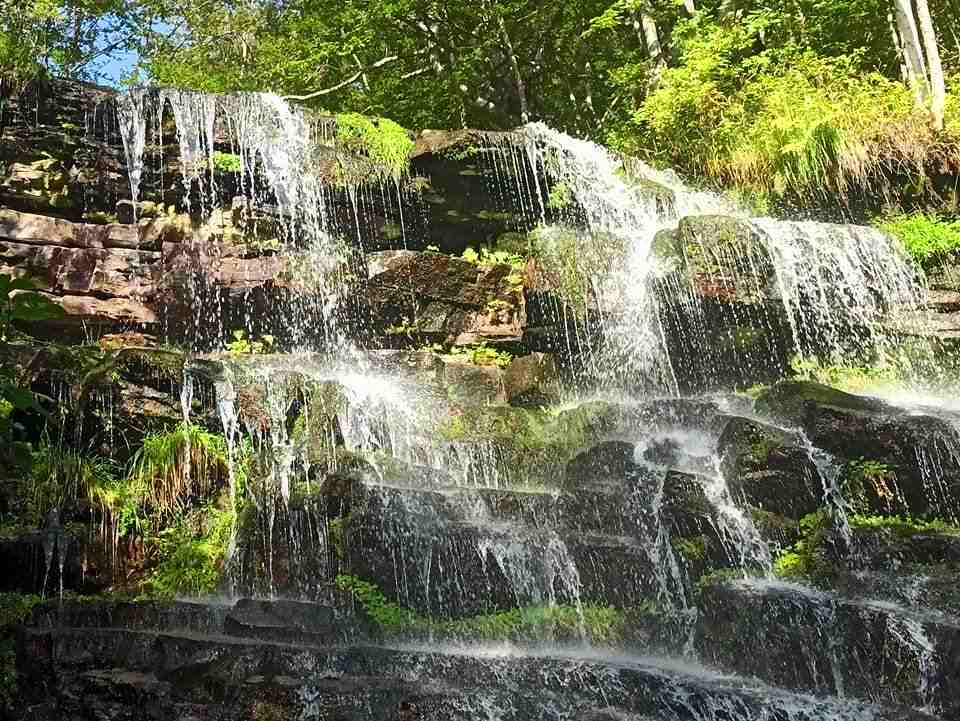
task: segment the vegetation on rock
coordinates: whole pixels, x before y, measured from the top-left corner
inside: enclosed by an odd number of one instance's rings
[[[892,215],[881,219],[878,223],[879,227],[897,238],[911,257],[924,269],[929,269],[946,261],[960,259],[960,220],[943,218],[923,211],[910,214]]]

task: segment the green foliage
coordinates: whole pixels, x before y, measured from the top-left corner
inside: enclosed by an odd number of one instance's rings
[[[503,368],[507,367],[513,360],[512,354],[506,351],[498,350],[484,342],[477,344],[451,347],[448,353],[450,357],[468,362],[475,365],[484,366],[497,366]]]
[[[792,42],[770,43],[771,35],[780,30],[783,18],[769,9],[749,13],[740,23],[717,22],[704,15],[677,24],[673,38],[679,50],[680,62],[662,73],[656,88],[637,108],[632,127],[611,138],[617,146],[632,152],[656,147],[659,160],[701,177],[757,191],[805,196],[830,191],[844,193],[852,182],[866,180],[883,162],[897,162],[907,169],[922,173],[923,151],[931,142],[926,117],[915,112],[909,90],[901,83],[865,69],[861,51],[854,46],[846,54],[822,55],[819,47],[804,48]]]
[[[803,517],[800,522],[801,539],[792,546],[782,551],[774,563],[774,572],[777,576],[790,578],[808,577],[819,573],[819,563],[817,552],[831,524],[830,515],[822,510]]]
[[[623,611],[612,607],[591,605],[576,606],[563,604],[552,605],[518,608],[435,624],[435,634],[453,639],[530,641],[547,638],[556,639],[577,639],[583,636],[595,643],[616,643],[623,639],[625,620]]]
[[[548,196],[547,207],[554,210],[559,210],[568,206],[572,199],[572,192],[568,184],[564,182],[558,182],[551,187]]]
[[[683,555],[686,560],[690,562],[700,562],[706,560],[706,540],[704,536],[682,537],[678,537],[671,538],[671,544],[676,551]]]
[[[35,528],[42,524],[48,512],[54,509],[61,510],[82,500],[92,504],[100,504],[102,490],[115,482],[118,470],[115,464],[110,460],[44,441],[31,454],[30,472],[18,483],[18,500],[21,506],[17,514],[19,521]]]
[[[169,516],[183,510],[189,502],[197,498],[202,498],[215,488],[216,484],[227,476],[226,444],[222,436],[211,433],[199,426],[181,424],[171,432],[151,434],[145,437],[142,446],[131,459],[127,475],[130,481],[140,485],[143,490],[143,502],[157,514]]]
[[[337,575],[336,584],[341,591],[349,592],[373,621],[384,630],[393,634],[415,634],[428,635],[432,638],[464,640],[533,640],[547,638],[578,638],[584,636],[596,643],[613,643],[622,639],[625,623],[623,611],[612,607],[586,605],[579,607],[561,604],[510,609],[461,619],[444,621],[425,618],[388,600],[375,584],[350,575]]]
[[[89,78],[96,75],[98,63],[102,63],[104,54],[99,48],[108,47],[116,51],[128,50],[135,42],[135,32],[156,3],[127,3],[122,0],[0,0],[0,80],[6,79],[21,83],[44,74]]]
[[[504,250],[492,250],[486,247],[481,247],[479,252],[472,247],[467,247],[462,253],[461,258],[466,261],[484,267],[491,267],[497,265],[508,265],[515,271],[521,271],[524,267],[526,263],[526,259],[520,254]]]
[[[852,514],[849,519],[851,528],[855,530],[886,530],[900,537],[907,538],[919,534],[945,534],[956,535],[960,534],[960,528],[943,520],[937,519],[926,521],[903,516],[873,516],[858,514]]]
[[[795,378],[814,381],[848,392],[854,393],[900,384],[903,380],[903,373],[895,366],[888,363],[873,365],[854,366],[830,364],[825,364],[814,358],[791,357],[791,372]]]
[[[212,158],[214,169],[220,172],[229,173],[240,173],[242,169],[242,162],[240,156],[232,153],[226,153],[219,151],[214,151]]]
[[[403,316],[399,323],[388,326],[385,331],[387,335],[394,336],[404,336],[411,338],[420,332],[418,325],[414,322],[410,321],[409,317]]]
[[[367,614],[377,625],[385,629],[395,631],[415,628],[424,622],[413,612],[387,600],[378,587],[374,584],[353,576],[341,574],[336,577],[335,582],[339,590],[351,593]]]
[[[14,593],[0,593],[0,708],[12,701],[17,691],[16,652],[12,631],[14,626],[26,620],[32,610],[41,600],[39,596]]]
[[[273,349],[275,338],[271,335],[261,335],[258,341],[251,338],[247,338],[245,331],[241,329],[237,329],[232,332],[233,340],[226,344],[226,349],[228,353],[240,355],[247,354],[260,354],[269,352]]]
[[[395,179],[398,179],[407,172],[408,156],[414,145],[407,130],[391,120],[384,118],[372,118],[355,113],[348,113],[336,115],[336,137],[338,145],[349,152],[369,158],[373,163]]]
[[[223,573],[223,568],[235,518],[233,511],[219,509],[208,506],[178,517],[174,524],[160,531],[154,540],[158,550],[159,561],[151,576],[148,584],[152,593],[162,598],[172,598],[185,595],[207,595],[215,592],[219,586]]]
[[[960,257],[960,220],[949,221],[928,213],[918,212],[909,214],[890,215],[879,220],[877,226],[899,240],[909,255],[923,268],[929,269],[947,260]]]
[[[845,469],[845,494],[852,508],[865,510],[879,505],[890,511],[898,506],[899,496],[896,469],[884,461],[862,458],[848,462]]]

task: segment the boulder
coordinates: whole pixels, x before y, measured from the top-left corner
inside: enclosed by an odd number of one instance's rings
[[[277,641],[307,643],[329,643],[340,639],[342,628],[338,623],[334,607],[317,604],[280,599],[270,600],[239,599],[225,618],[224,630],[231,635]]]
[[[536,407],[549,405],[559,400],[559,381],[556,361],[552,355],[543,353],[533,353],[512,360],[503,372],[503,382],[506,399],[511,405]]]
[[[480,265],[440,253],[405,251],[383,251],[367,254],[368,274],[367,301],[375,318],[384,325],[405,323],[413,334],[431,336],[461,345],[467,345],[484,341],[500,342],[522,338],[526,317],[522,283],[515,283],[514,271],[506,264]]]
[[[757,407],[773,416],[801,427],[813,445],[832,454],[848,464],[846,495],[863,502],[865,510],[883,513],[901,513],[923,517],[938,517],[954,520],[960,517],[960,429],[945,419],[894,407],[876,399],[852,395],[813,382],[791,381],[777,384],[758,398]],[[883,470],[885,487],[881,488],[866,488],[862,481],[876,475],[862,470],[866,461]]]
[[[734,498],[767,512],[798,520],[806,514],[814,512],[821,505],[824,492],[818,469],[802,439],[795,433],[789,432],[745,418],[732,417],[727,422],[717,447],[721,460],[721,471]]]

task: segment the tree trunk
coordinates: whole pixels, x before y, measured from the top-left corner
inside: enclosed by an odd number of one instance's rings
[[[945,89],[945,80],[934,28],[928,5],[926,0],[915,0],[920,29],[926,54],[930,95],[930,108],[936,130],[942,130],[944,125]]]
[[[904,64],[906,68],[907,81],[914,95],[915,105],[919,108],[925,107],[929,91],[927,86],[926,69],[924,64],[922,51],[910,0],[894,0],[894,5],[897,28],[900,36]]]
[[[911,79],[909,75],[902,44],[897,29],[894,18],[893,13],[888,13],[887,18],[892,40],[899,60],[901,78],[905,84],[910,85]]]
[[[685,10],[690,17],[694,16],[696,12],[695,0],[684,0],[683,3]]]
[[[653,63],[657,71],[661,70],[665,64],[656,23],[653,17],[644,12],[641,12],[641,26],[642,36],[650,59]]]
[[[514,76],[520,106],[521,116],[521,120],[525,125],[529,120],[529,112],[525,85],[517,58],[505,23],[502,17],[498,15],[498,25]]]

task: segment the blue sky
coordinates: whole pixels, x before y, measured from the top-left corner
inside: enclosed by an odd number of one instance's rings
[[[106,63],[98,69],[98,82],[101,84],[115,87],[119,86],[121,79],[130,72],[137,62],[139,57],[136,53],[130,52],[118,52],[108,59]]]

